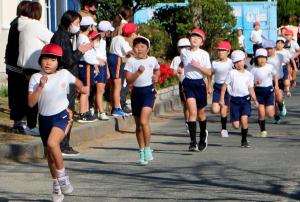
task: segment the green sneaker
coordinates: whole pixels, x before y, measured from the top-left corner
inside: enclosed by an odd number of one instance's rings
[[[280,124],[281,123],[281,119],[277,120],[275,120],[274,119],[273,124]]]
[[[147,165],[148,163],[149,162],[145,160],[145,152],[144,148],[143,148],[139,150],[139,159],[138,163],[142,165]]]
[[[285,117],[287,113],[287,112],[284,102],[283,104],[282,111],[280,111],[280,115],[281,117]]]
[[[145,160],[148,161],[152,161],[154,159],[152,154],[153,150],[149,147],[146,147],[144,151],[145,153]]]

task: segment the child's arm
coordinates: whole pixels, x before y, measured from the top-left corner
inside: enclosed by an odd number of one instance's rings
[[[225,105],[224,99],[226,90],[227,88],[227,84],[225,83],[222,85],[220,99],[219,104],[221,105]]]
[[[249,92],[251,97],[255,104],[256,108],[258,108],[259,104],[257,100],[255,92],[253,87],[249,87]]]
[[[75,84],[75,85],[77,89],[78,93],[83,94],[89,94],[89,87],[88,86],[84,86],[82,82],[78,79],[76,77]]]
[[[132,73],[126,70],[125,77],[128,82],[128,83],[132,83],[142,74],[145,69],[145,67],[141,65],[138,70],[139,71],[137,71],[134,73]]]
[[[275,74],[273,77],[274,84],[274,88],[275,92],[279,90],[278,78],[278,74]]]
[[[197,61],[193,59],[192,58],[191,65],[193,66],[199,70],[200,70],[201,73],[207,76],[211,76],[212,73],[211,68],[208,68],[203,66]]]
[[[296,59],[300,56],[300,49],[298,49],[298,51],[291,57],[291,61],[293,65],[295,71],[299,71],[298,70],[295,60]]]
[[[159,69],[154,69],[154,73],[152,77],[152,79],[154,84],[158,82],[160,76],[160,72],[161,73]]]
[[[31,107],[35,106],[38,102],[39,98],[44,87],[47,82],[48,78],[46,75],[44,75],[40,78],[40,82],[38,86],[33,92],[31,91],[29,91],[28,98],[28,103],[29,107]]]

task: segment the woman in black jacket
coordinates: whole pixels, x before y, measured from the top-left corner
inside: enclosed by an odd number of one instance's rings
[[[76,50],[76,34],[79,33],[81,17],[80,14],[75,11],[70,10],[64,13],[61,20],[58,30],[54,34],[51,40],[51,43],[57,44],[61,46],[63,50],[62,63],[62,68],[69,70],[74,76],[78,77],[78,62],[85,52],[93,48],[91,43],[82,45]],[[71,127],[61,144],[61,148],[63,156],[74,156],[79,155],[79,152],[75,151],[69,144],[70,139]],[[76,93],[75,86],[71,85],[69,88],[68,101],[69,99],[69,108],[73,113],[75,109],[75,99]]]

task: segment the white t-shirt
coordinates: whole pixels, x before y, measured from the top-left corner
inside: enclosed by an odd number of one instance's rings
[[[96,51],[95,49],[91,49],[84,53],[83,58],[82,56],[81,61],[84,61],[89,64],[94,65],[99,65],[99,62],[96,57]],[[88,37],[89,36],[87,36],[83,34],[79,34],[77,41],[77,45],[76,43],[77,49],[81,44],[86,43],[90,43],[90,41]]]
[[[262,35],[262,30],[260,29],[258,30],[252,30],[250,38],[251,39],[253,44],[256,44],[258,41],[258,43],[262,43],[263,40]]]
[[[68,70],[62,69],[53,74],[47,75],[48,80],[43,89],[39,98],[38,103],[39,113],[44,116],[51,116],[59,113],[64,110],[68,108],[69,102],[67,96],[69,88],[69,84],[75,83],[76,79]],[[36,73],[32,75],[29,84],[29,91],[34,92],[39,85],[42,75],[42,73]]]
[[[120,57],[125,57],[128,53],[128,52],[132,50],[131,46],[130,45],[125,39],[123,36],[120,35],[113,37],[113,39],[112,39],[109,52],[113,54],[118,55]]]
[[[291,57],[292,56],[300,49],[299,45],[296,41],[292,40],[289,44],[290,44],[290,48],[287,48],[287,49],[290,53]]]
[[[266,64],[265,66],[261,67],[254,66],[251,70],[252,75],[253,73],[254,81],[260,81],[260,84],[257,84],[254,86],[259,87],[266,87],[273,86],[273,76],[277,74],[277,72],[275,68],[270,64]]]
[[[228,74],[225,80],[225,82],[227,85],[227,89],[229,94],[234,97],[243,97],[249,95],[249,88],[253,88],[254,84],[254,81],[253,76],[250,72],[246,70],[243,72],[241,72],[235,69],[232,69]]]
[[[94,46],[94,48],[96,51],[96,57],[101,59],[105,61],[107,60],[106,47],[106,41],[107,40],[101,39],[98,46],[96,46],[98,45]]]
[[[194,60],[200,63],[203,67],[208,68],[210,69],[211,67],[210,57],[208,53],[202,49],[197,49],[196,51],[192,51],[187,49],[183,49],[181,53],[181,60],[183,63],[184,67],[185,77],[191,79],[203,79],[203,76],[201,72],[196,68],[191,65],[191,61]]]
[[[212,69],[214,73],[214,82],[219,84],[223,84],[229,71],[232,70],[234,65],[233,64],[231,59],[227,58],[227,60],[223,62],[221,61],[213,61],[212,64]]]
[[[244,45],[245,39],[244,35],[242,35],[238,37],[239,45],[239,47],[244,48],[245,48],[245,43]]]
[[[284,61],[284,56],[281,54],[275,53],[275,55],[271,57],[268,57],[267,62],[267,63],[272,65],[273,67],[277,72],[278,77],[279,79],[283,78],[284,74],[283,75],[283,70],[282,65],[285,64]]]
[[[151,85],[153,83],[152,78],[154,71],[154,70],[159,69],[160,66],[159,66],[158,62],[155,57],[149,56],[145,59],[138,59],[134,57],[130,57],[126,63],[124,70],[129,71],[127,72],[133,73],[137,72],[139,68],[141,65],[144,66],[145,69],[143,73],[139,75],[133,84],[136,87],[143,87]]]
[[[174,57],[171,63],[170,68],[174,70],[175,71],[177,71],[180,65],[181,61],[181,60],[180,56],[175,56],[177,57]],[[184,74],[184,68],[182,68],[182,72],[179,76],[180,83],[181,81],[182,83],[185,77]]]

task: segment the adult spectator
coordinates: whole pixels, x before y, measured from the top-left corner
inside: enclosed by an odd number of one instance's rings
[[[24,73],[27,79],[26,82],[26,87],[28,87],[30,77],[33,74],[40,71],[40,66],[38,62],[41,50],[44,46],[44,45],[49,43],[53,33],[46,28],[40,21],[42,14],[42,5],[38,2],[33,2],[29,4],[29,9],[25,9],[28,13],[24,16],[20,16],[18,20],[19,41],[19,53],[17,65],[22,67]],[[27,127],[25,132],[26,134],[39,135],[39,131],[36,127],[37,123],[37,118],[38,110],[36,105],[32,108],[28,106],[28,109],[26,114],[27,120]],[[28,89],[25,91],[28,92]]]
[[[10,113],[10,119],[13,120],[13,130],[18,131],[16,132],[25,133],[26,123],[22,121],[26,113],[27,99],[27,92],[28,90],[26,84],[27,83],[26,78],[23,74],[22,68],[17,65],[18,58],[19,54],[19,38],[18,23],[18,19],[22,16],[26,16],[29,12],[28,13],[29,6],[31,2],[29,1],[23,1],[18,4],[17,10],[17,14],[16,12],[17,17],[10,23],[10,29],[9,31],[5,54],[6,73],[8,76],[8,98]]]
[[[70,10],[65,12],[62,17],[58,29],[54,34],[51,40],[51,43],[57,44],[61,46],[63,50],[62,63],[62,67],[70,71],[74,76],[78,77],[78,62],[85,52],[93,48],[91,43],[84,44],[80,45],[78,49],[76,49],[76,34],[78,34],[80,30],[80,22],[82,18],[80,14],[75,11]],[[61,148],[63,156],[75,156],[79,155],[79,152],[73,149],[70,145],[70,136],[72,125],[63,141],[61,143]],[[69,108],[74,114],[75,110],[75,106],[76,90],[74,85],[70,85],[69,88],[68,101],[69,99]]]
[[[96,22],[97,16],[96,17],[97,8],[98,4],[97,1],[93,0],[82,0],[81,2],[81,6],[82,6],[80,11],[79,12],[79,13],[82,17],[87,16],[91,16]]]

